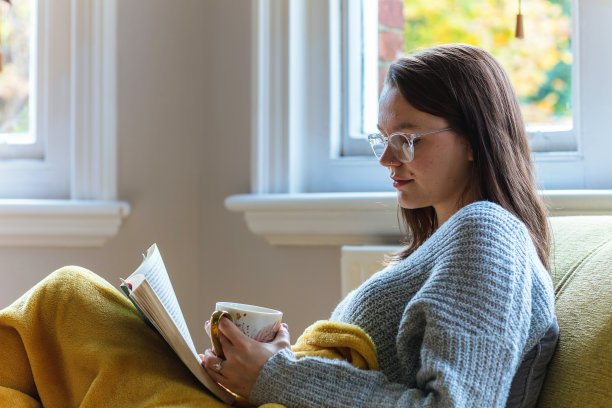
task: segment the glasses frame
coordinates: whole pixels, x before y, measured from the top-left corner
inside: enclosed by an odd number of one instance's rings
[[[451,126],[446,128],[420,133],[415,133],[395,132],[388,136],[378,133],[369,134],[367,137],[373,152],[379,161],[380,160],[389,146],[389,142],[391,139],[391,144],[395,149],[396,152],[403,152],[403,154],[396,154],[395,156],[403,163],[410,163],[414,158],[414,141],[417,139],[427,135],[452,130]],[[401,146],[394,146],[393,140],[402,140],[398,138],[403,138],[404,142]],[[377,151],[375,146],[381,143],[383,144],[384,148],[380,154]],[[395,135],[397,138],[393,139]]]

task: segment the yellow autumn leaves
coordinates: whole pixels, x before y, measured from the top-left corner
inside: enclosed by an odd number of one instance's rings
[[[491,52],[507,70],[521,102],[526,121],[530,123],[561,123],[571,121],[571,72],[572,56],[570,43],[571,35],[570,0],[525,0],[522,4],[522,12],[524,19],[525,38],[519,40],[513,36],[519,0],[448,0],[444,1],[418,0],[403,0],[405,51],[410,51],[436,44],[455,42],[467,43],[479,46]]]

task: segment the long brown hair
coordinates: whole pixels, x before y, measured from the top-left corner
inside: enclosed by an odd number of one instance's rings
[[[399,59],[389,67],[384,86],[396,88],[409,103],[417,109],[446,119],[454,130],[468,141],[473,151],[473,187],[479,199],[495,202],[517,217],[526,225],[544,267],[549,268],[549,237],[546,206],[538,194],[534,177],[533,166],[523,118],[515,91],[505,71],[492,55],[477,47],[464,44],[446,44],[425,49],[414,55]],[[405,258],[420,246],[438,227],[436,214],[432,207],[417,209],[401,209],[401,216],[411,237],[406,248],[397,255],[401,259]]]

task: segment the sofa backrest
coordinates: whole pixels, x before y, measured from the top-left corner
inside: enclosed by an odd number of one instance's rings
[[[555,287],[556,313],[560,330],[559,342],[545,381],[538,404],[539,408],[594,407],[612,407],[612,216],[573,216],[569,217],[550,217],[552,235],[551,262],[551,273]]]

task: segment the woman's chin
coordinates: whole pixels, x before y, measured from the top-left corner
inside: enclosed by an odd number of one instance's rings
[[[414,194],[409,194],[398,189],[397,193],[397,197],[398,205],[402,208],[410,210],[426,207],[430,206],[430,205],[414,196]]]

